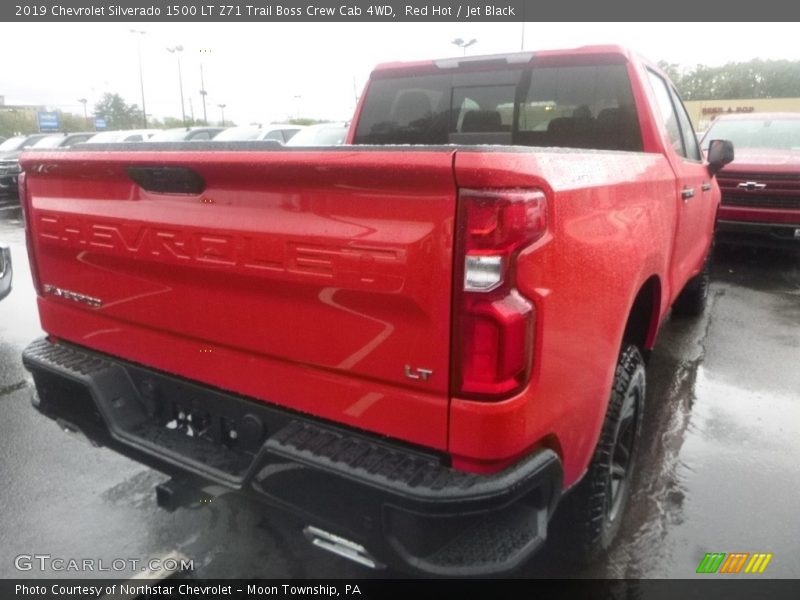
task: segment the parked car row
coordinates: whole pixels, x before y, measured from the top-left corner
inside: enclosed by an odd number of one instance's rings
[[[43,150],[66,149],[79,144],[106,144],[110,143],[212,141],[226,142],[243,141],[272,141],[289,146],[332,146],[344,143],[348,128],[348,121],[307,126],[284,124],[255,125],[225,128],[219,127],[182,127],[163,130],[155,129],[144,129],[92,132],[57,133],[51,134],[43,133],[14,136],[0,143],[0,193],[16,194],[18,178],[20,172],[19,157],[24,150]]]

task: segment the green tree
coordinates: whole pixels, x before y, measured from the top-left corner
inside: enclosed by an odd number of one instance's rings
[[[108,129],[131,129],[141,127],[143,122],[142,117],[142,112],[136,104],[127,104],[119,94],[105,93],[103,97],[95,106],[95,116],[104,118]]]
[[[90,115],[88,118],[88,124],[84,116],[72,113],[60,112],[60,130],[69,133],[83,131],[90,131],[94,130],[94,123]]]
[[[4,109],[0,108],[0,134],[4,137],[12,137],[13,135],[34,133],[38,131],[35,113],[28,111],[16,109]]]
[[[671,81],[677,86],[677,82],[681,79],[680,69],[680,65],[676,63],[669,63],[663,60],[657,62],[660,69],[664,71]]]
[[[670,76],[684,99],[688,100],[800,97],[800,61],[754,59],[748,62],[730,63],[722,66],[712,67],[700,64],[690,69],[680,69],[678,65],[669,64],[663,61],[659,64]]]
[[[183,119],[175,117],[168,116],[163,118],[164,128],[178,128],[183,127],[198,126],[203,124],[195,120],[194,121],[188,116],[184,124]]]
[[[308,118],[291,118],[286,122],[289,124],[307,126],[317,124],[325,123],[330,121]]]

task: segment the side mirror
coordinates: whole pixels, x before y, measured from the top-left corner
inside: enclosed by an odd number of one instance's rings
[[[728,140],[722,140],[716,139],[710,141],[707,154],[708,158],[708,168],[711,175],[715,175],[726,165],[734,160],[734,150],[733,143]]]

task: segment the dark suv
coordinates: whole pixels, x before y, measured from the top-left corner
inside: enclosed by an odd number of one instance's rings
[[[9,193],[15,195],[17,194],[17,182],[20,171],[19,160],[22,151],[32,146],[37,142],[49,134],[34,134],[32,135],[19,135],[8,139],[0,145],[0,193]]]

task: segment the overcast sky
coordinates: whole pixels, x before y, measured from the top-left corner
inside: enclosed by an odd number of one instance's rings
[[[120,93],[127,102],[141,104],[136,43],[141,43],[147,113],[159,117],[181,115],[176,57],[165,49],[180,44],[185,50],[180,54],[187,116],[192,105],[196,117],[202,118],[200,63],[204,65],[208,120],[220,120],[219,104],[226,104],[225,117],[238,123],[279,121],[294,116],[343,120],[351,117],[355,99],[375,63],[461,56],[461,50],[450,43],[456,37],[479,40],[467,50],[469,55],[519,51],[522,45],[522,23],[365,23],[345,24],[290,23],[140,24],[0,23],[0,36],[5,50],[0,75],[0,93],[8,104],[43,104],[55,109],[83,113],[78,98],[88,98],[90,107],[106,91]],[[524,25],[524,50],[563,48],[606,43],[626,45],[655,61],[664,60],[690,66],[700,63],[712,65],[755,58],[800,60],[800,44],[786,42],[797,38],[796,23],[528,23]],[[131,28],[146,31],[145,36],[129,33]]]

